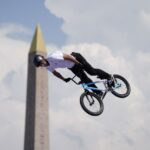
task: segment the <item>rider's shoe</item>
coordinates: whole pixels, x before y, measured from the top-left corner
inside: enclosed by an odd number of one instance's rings
[[[107,83],[109,87],[115,87],[115,79],[113,75],[111,75],[110,80],[109,78]]]

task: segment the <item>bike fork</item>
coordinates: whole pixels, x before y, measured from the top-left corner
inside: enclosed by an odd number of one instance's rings
[[[104,85],[106,89],[104,93],[103,91],[103,95],[101,97],[101,101],[102,99],[102,102],[105,97],[108,91],[110,90],[108,86],[107,82],[105,82]]]
[[[86,97],[90,105],[90,106],[94,104],[94,100],[92,96],[90,94],[90,96],[92,100],[92,102],[89,98],[87,94]],[[87,90],[86,92],[88,92]]]

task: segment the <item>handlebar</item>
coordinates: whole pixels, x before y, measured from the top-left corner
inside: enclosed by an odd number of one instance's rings
[[[72,78],[70,79],[77,85],[81,84],[81,81],[77,82],[73,79],[77,76],[76,75]]]

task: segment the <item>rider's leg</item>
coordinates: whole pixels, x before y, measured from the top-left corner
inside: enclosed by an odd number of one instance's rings
[[[72,52],[71,55],[75,57],[81,64],[82,62],[83,67],[84,65],[84,69],[88,74],[92,75],[96,75],[100,77],[102,79],[110,79],[111,77],[111,75],[100,69],[94,68],[90,65],[82,55],[78,53]]]
[[[85,72],[84,72],[82,68],[79,68],[76,64],[74,67],[69,69],[70,70],[77,76],[80,78],[81,82],[86,83],[94,82],[89,78],[88,77]],[[102,94],[102,92],[101,91],[93,90],[91,90],[97,94]],[[88,86],[91,87],[97,88],[98,87],[94,84]]]

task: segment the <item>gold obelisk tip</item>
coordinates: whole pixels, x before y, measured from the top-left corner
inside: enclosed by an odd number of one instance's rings
[[[30,48],[30,52],[29,53],[37,52],[38,53],[39,52],[46,53],[46,49],[45,44],[42,33],[39,23],[36,27],[33,39],[32,38],[32,43]]]

